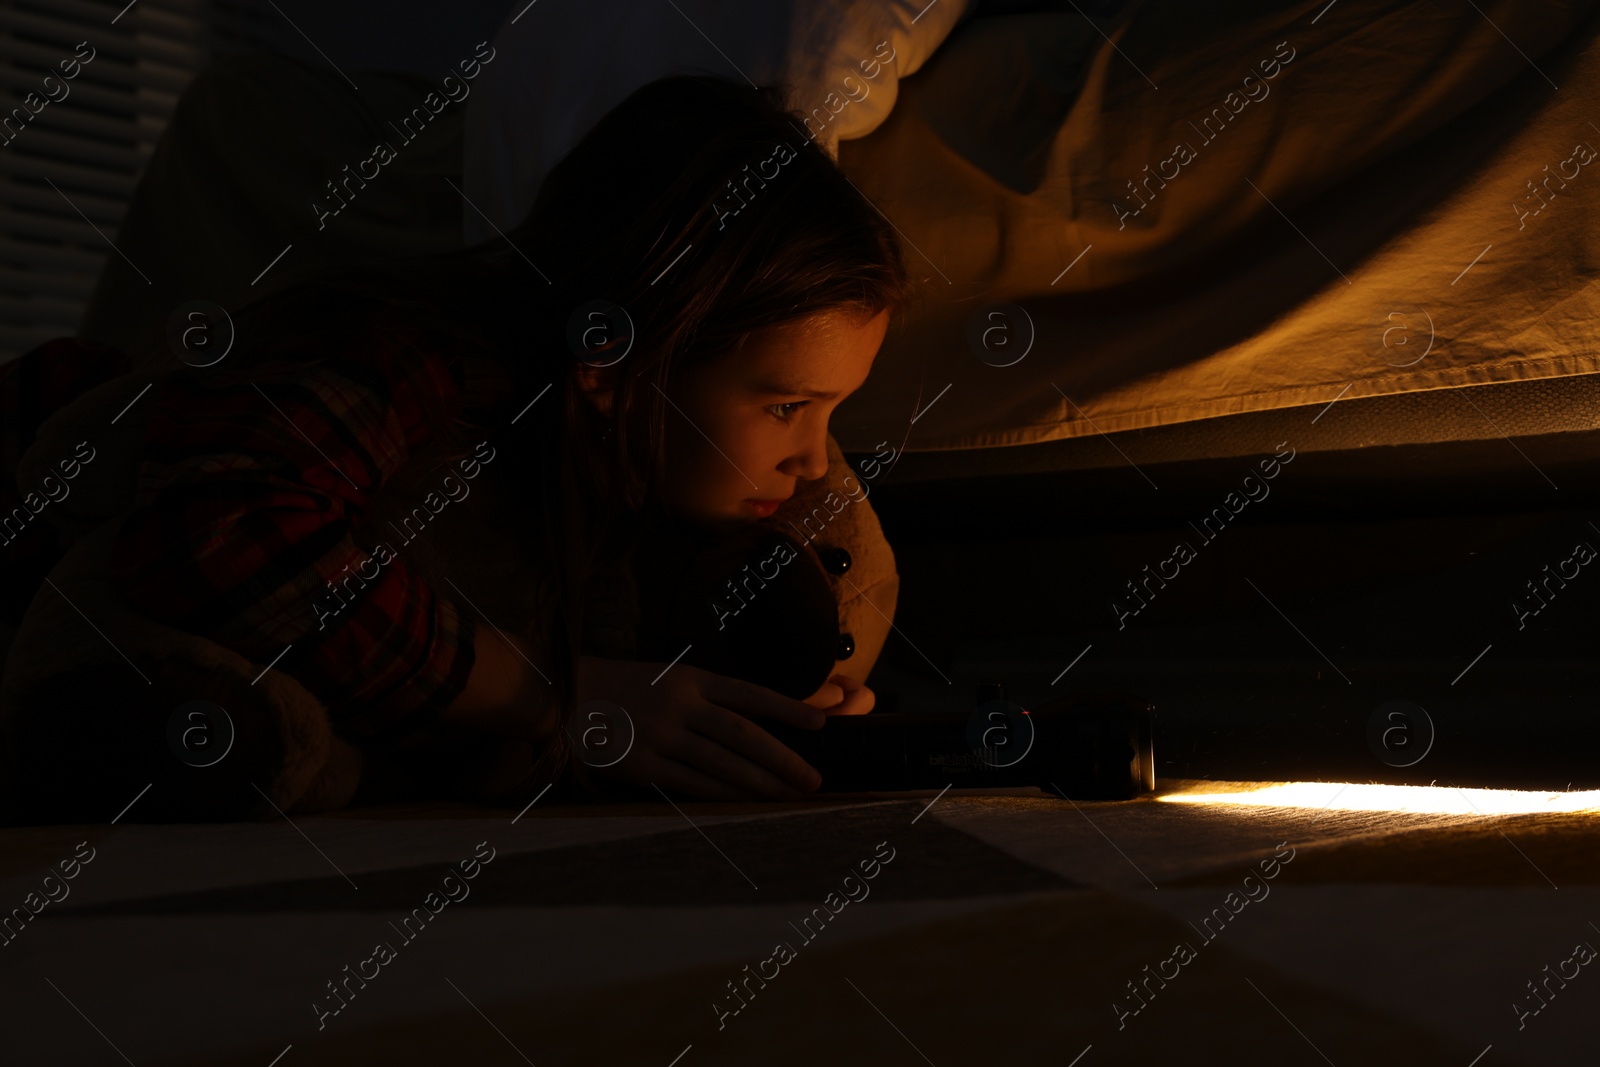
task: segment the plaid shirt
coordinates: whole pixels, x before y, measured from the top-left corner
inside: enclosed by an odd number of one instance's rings
[[[441,595],[398,558],[385,563],[336,613],[314,610],[313,603],[338,604],[332,586],[371,559],[352,539],[376,492],[445,426],[458,421],[484,426],[497,405],[511,402],[513,382],[501,366],[463,343],[390,324],[338,345],[317,345],[316,362],[258,367],[245,382],[189,367],[162,377],[138,403],[151,406],[133,510],[124,519],[110,555],[111,580],[132,605],[156,619],[219,642],[255,662],[290,674],[323,701],[340,732],[373,739],[393,739],[428,721],[463,691],[474,663],[476,623],[465,607]],[[60,358],[74,341],[51,342]]]

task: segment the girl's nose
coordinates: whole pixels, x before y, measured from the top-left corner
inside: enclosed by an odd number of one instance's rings
[[[822,478],[827,472],[829,465],[827,450],[827,435],[825,427],[820,433],[797,458],[799,467],[795,472],[797,477],[803,480],[814,480]]]

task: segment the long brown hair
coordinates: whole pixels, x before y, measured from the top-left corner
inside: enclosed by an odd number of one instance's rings
[[[573,709],[586,587],[599,568],[627,556],[642,524],[637,519],[659,501],[666,422],[674,417],[670,385],[680,370],[735,353],[755,331],[843,309],[867,316],[905,306],[912,292],[893,227],[808,137],[782,91],[700,76],[679,76],[644,85],[609,112],[544,178],[527,219],[503,235],[463,250],[300,284],[260,304],[250,333],[258,346],[275,336],[310,333],[323,339],[361,325],[340,308],[340,299],[360,292],[459,335],[478,335],[519,382],[514,412],[548,389],[516,427],[540,523],[538,551],[548,563],[539,597],[564,722]],[[626,355],[618,364],[609,425],[577,387],[578,356],[567,340],[573,313],[594,300],[622,307],[633,325]],[[569,762],[563,731],[540,762],[541,779],[554,778]]]

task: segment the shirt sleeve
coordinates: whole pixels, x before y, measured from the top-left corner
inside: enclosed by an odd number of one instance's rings
[[[474,661],[475,623],[397,558],[368,555],[352,539],[377,490],[399,470],[413,451],[462,411],[462,384],[438,350],[398,331],[377,331],[360,342],[312,362],[263,368],[247,381],[208,378],[204,369],[178,371],[157,383],[135,500],[111,551],[111,579],[132,604],[164,622],[211,638],[258,663],[288,672],[324,702],[337,728],[355,736],[392,739],[444,709],[464,689]]]

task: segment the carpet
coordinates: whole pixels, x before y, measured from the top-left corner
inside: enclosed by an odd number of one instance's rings
[[[1212,1064],[1268,1053],[1285,1063],[1559,1063],[1589,1046],[1600,979],[1586,979],[1577,947],[1600,942],[1600,831],[1590,795],[1422,791],[1414,812],[1372,786],[1319,783],[1265,793],[1271,784],[1163,781],[1160,796],[1122,803],[1078,803],[1030,789],[845,795],[792,804],[636,804],[530,807],[521,813],[455,805],[372,808],[256,824],[139,826],[136,802],[118,825],[0,830],[0,908],[40,906],[37,918],[5,926],[0,986],[9,1007],[6,1062],[205,1065],[398,1064],[1069,1064],[1126,1063],[1153,1054]],[[1498,797],[1533,798],[1530,813],[1497,816]]]

